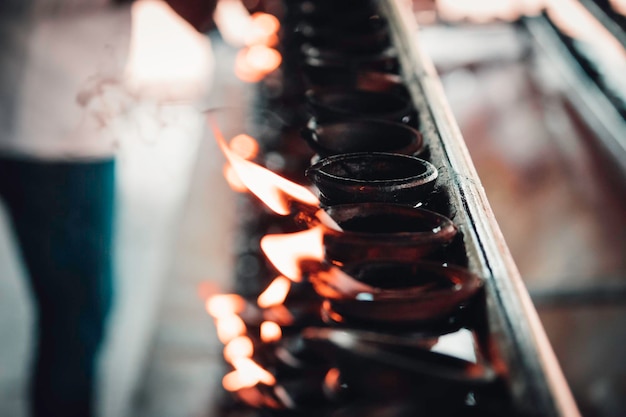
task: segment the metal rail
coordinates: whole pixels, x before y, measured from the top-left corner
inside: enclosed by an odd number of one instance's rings
[[[430,146],[432,159],[438,163],[447,186],[455,213],[454,220],[463,232],[470,269],[486,279],[488,319],[491,338],[494,342],[490,348],[497,361],[497,368],[506,376],[517,409],[525,415],[572,417],[580,416],[579,412],[547,337],[498,226],[462,136],[445,98],[441,84],[431,61],[420,48],[418,31],[409,0],[388,0],[381,3],[382,11],[390,21],[395,45],[398,50],[404,77],[420,115],[422,131]]]

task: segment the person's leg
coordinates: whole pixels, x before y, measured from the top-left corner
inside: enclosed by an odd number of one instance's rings
[[[50,416],[85,417],[90,415],[97,353],[103,337],[105,321],[112,299],[112,235],[114,188],[114,162],[110,160],[84,163],[20,160],[0,157],[0,195],[7,204],[31,282],[31,286],[38,308],[38,347],[34,363],[32,386],[32,416],[37,417]]]

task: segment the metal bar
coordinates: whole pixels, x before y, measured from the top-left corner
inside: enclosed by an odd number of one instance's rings
[[[381,8],[391,22],[395,46],[398,50],[407,86],[420,113],[422,130],[430,145],[433,159],[445,164],[441,171],[449,186],[450,196],[456,212],[454,219],[463,232],[470,269],[486,278],[487,303],[490,331],[495,344],[493,353],[502,361],[517,409],[528,415],[576,417],[580,414],[533,305],[497,224],[461,134],[445,98],[441,84],[432,63],[419,47],[417,28],[409,1],[390,0],[381,3]]]

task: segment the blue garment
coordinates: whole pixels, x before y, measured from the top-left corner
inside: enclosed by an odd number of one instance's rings
[[[0,196],[7,205],[30,280],[30,286],[38,308],[37,340],[38,344],[31,382],[31,405],[33,417],[86,417],[92,415],[92,394],[94,385],[97,354],[103,338],[105,322],[113,297],[112,272],[112,253],[115,165],[113,159],[87,162],[54,162],[0,157]]]

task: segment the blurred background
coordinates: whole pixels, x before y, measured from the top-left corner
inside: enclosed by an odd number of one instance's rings
[[[412,2],[419,29],[416,38],[434,62],[450,104],[510,250],[525,281],[584,417],[626,416],[626,361],[622,355],[626,339],[626,186],[626,2],[618,0],[443,0]],[[208,295],[227,290],[236,264],[233,258],[236,196],[223,177],[223,159],[214,142],[206,140],[205,124],[197,109],[213,106],[243,107],[253,100],[255,83],[279,64],[266,49],[250,49],[249,38],[271,36],[276,29],[265,18],[252,21],[248,10],[262,10],[259,1],[220,1],[215,14],[217,28],[202,36],[162,1],[142,0],[117,5],[114,12],[132,19],[128,56],[124,63],[123,86],[104,76],[88,83],[89,101],[78,111],[75,100],[50,105],[100,121],[117,157],[115,239],[116,300],[100,362],[98,409],[101,416],[211,416],[210,407],[221,380],[221,348],[203,304]],[[27,416],[26,393],[33,346],[34,313],[24,269],[6,211],[0,213],[0,416]],[[75,36],[86,36],[85,21],[93,28],[111,26],[110,13],[100,9],[92,13],[70,12],[71,22],[54,19],[35,31],[40,40],[61,32],[56,45],[64,51],[66,71],[75,71],[85,50],[64,48]],[[42,93],[35,85],[21,91],[23,106],[34,111],[22,123],[53,116],[33,107]],[[47,77],[33,61],[24,68],[28,78]],[[235,111],[228,123],[239,126],[246,116]]]

